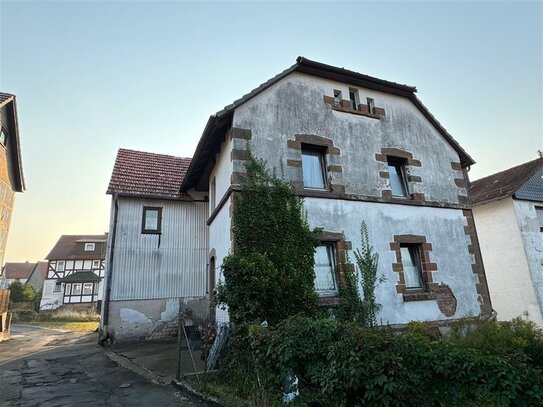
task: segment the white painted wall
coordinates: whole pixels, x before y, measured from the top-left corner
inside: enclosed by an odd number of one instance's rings
[[[543,321],[540,308],[534,288],[519,223],[515,209],[515,203],[511,197],[501,200],[492,202],[474,207],[473,212],[493,307],[497,312],[498,320],[509,320],[519,316],[532,320],[538,324],[542,325]],[[521,223],[530,223],[528,218],[521,216],[523,219]],[[524,205],[520,204],[521,212]]]
[[[62,285],[62,289],[58,292],[54,292],[54,288],[56,284],[56,280],[49,279],[44,281],[42,298],[40,304],[40,309],[47,310],[55,309],[62,305],[63,299],[63,295],[64,285]]]
[[[461,210],[410,206],[315,198],[306,198],[305,203],[310,227],[320,227],[329,232],[343,232],[347,240],[352,242],[353,249],[361,247],[360,230],[361,221],[365,221],[367,225],[371,244],[379,255],[379,275],[384,274],[387,279],[386,283],[379,285],[376,291],[376,300],[384,306],[378,317],[382,323],[403,324],[413,320],[427,321],[448,319],[440,311],[435,300],[404,302],[402,294],[396,294],[397,273],[392,270],[392,263],[396,262],[395,254],[388,245],[393,241],[396,234],[408,234],[423,235],[433,247],[430,256],[431,261],[438,264],[438,271],[432,273],[433,282],[442,283],[449,286],[457,300],[457,310],[453,318],[481,314],[475,285],[479,278],[471,271],[472,257],[468,251],[469,237],[465,235],[463,227],[467,224]],[[354,256],[351,252],[351,260],[354,261]]]
[[[230,159],[233,146],[233,142],[229,138],[229,134],[227,133],[225,141],[220,145],[220,152],[215,156],[216,162],[209,178],[209,186],[213,178],[215,178],[216,185],[215,204],[217,206],[231,185],[231,176],[233,169],[233,164]],[[211,214],[215,208],[210,205],[209,212]]]

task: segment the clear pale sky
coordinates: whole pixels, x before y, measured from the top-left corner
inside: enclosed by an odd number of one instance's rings
[[[112,2],[12,2],[1,0],[0,5],[0,90],[17,95],[23,161],[27,192],[17,194],[5,261],[43,260],[61,234],[99,234],[108,230],[110,197],[105,194],[116,154],[119,147],[191,157],[209,116],[294,63],[297,55],[390,80],[417,86],[419,98],[477,162],[469,175],[474,179],[535,158],[538,149],[543,149],[542,131],[542,2],[335,2],[265,3],[221,2],[213,3],[116,1]]]

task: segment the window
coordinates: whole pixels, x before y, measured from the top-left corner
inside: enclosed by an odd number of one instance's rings
[[[334,296],[338,294],[336,279],[334,253],[334,248],[333,244],[324,244],[317,247],[315,253],[315,264],[314,268],[315,272],[315,290],[319,296]]]
[[[305,188],[322,189],[326,189],[326,184],[324,156],[324,150],[322,149],[311,146],[302,145],[302,160],[303,184]]]
[[[85,245],[84,250],[87,251],[94,251],[95,249],[95,243],[85,243]]]
[[[543,207],[535,207],[539,226],[539,231],[542,232],[543,232]]]
[[[95,269],[99,269],[100,267],[100,260],[93,260],[92,264],[92,268]]]
[[[93,283],[84,283],[83,286],[83,295],[91,295],[93,290]]]
[[[161,234],[162,208],[154,207],[143,207],[142,233],[147,234]]]
[[[422,266],[420,253],[421,253],[419,245],[401,245],[400,248],[401,257],[403,268],[406,289],[420,289],[424,288],[424,284],[422,274]]]
[[[68,283],[66,284],[65,285],[65,289],[64,291],[65,295],[70,295],[71,289],[71,285],[72,284]]]
[[[342,100],[342,92],[338,90],[334,90],[334,103],[336,107],[340,107],[339,106]]]
[[[375,109],[375,104],[373,99],[371,98],[367,98],[367,102],[368,112],[372,114],[374,113]]]
[[[350,105],[353,110],[358,110],[359,98],[358,91],[357,89],[349,88],[349,95]]]
[[[53,291],[56,292],[60,292],[62,288],[62,283],[58,281],[54,283],[56,284],[55,285]]]
[[[408,195],[407,191],[408,191],[406,179],[405,168],[405,161],[397,158],[392,158],[388,157],[388,169],[391,188],[392,192],[392,196],[401,197],[407,197]]]
[[[65,261],[61,260],[59,261],[57,261],[56,267],[56,271],[59,272],[63,272],[65,269]]]
[[[80,283],[74,283],[72,286],[72,295],[81,295],[82,284]]]

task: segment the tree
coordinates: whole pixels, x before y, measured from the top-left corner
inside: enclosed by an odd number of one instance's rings
[[[33,286],[26,284],[21,283],[19,280],[17,280],[9,285],[10,293],[10,298],[11,302],[31,302],[36,300],[37,296],[36,292]]]
[[[232,221],[234,252],[225,258],[221,268],[226,281],[217,288],[217,302],[226,304],[232,321],[237,323],[263,321],[274,324],[293,315],[311,316],[316,313],[317,297],[314,287],[314,251],[318,242],[315,235],[315,231],[311,231],[304,215],[303,200],[292,193],[290,185],[265,169],[265,161],[256,159],[251,154],[246,162],[247,178],[241,185],[241,191],[235,194]]]

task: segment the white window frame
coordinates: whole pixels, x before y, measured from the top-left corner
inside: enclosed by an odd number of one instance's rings
[[[92,269],[100,269],[101,265],[101,260],[93,260],[92,263]]]
[[[335,252],[336,244],[335,242],[322,242],[316,247],[326,247],[328,252],[329,257],[331,261],[331,270],[334,289],[322,290],[317,289],[316,284],[315,285],[315,291],[319,297],[333,297],[338,296],[339,292],[337,277],[336,260],[336,256]],[[317,276],[315,270],[315,283],[316,283]],[[315,249],[315,257],[317,253]],[[314,266],[316,269],[316,262]]]
[[[84,250],[85,251],[94,251],[95,249],[95,243],[85,243]]]
[[[67,295],[71,295],[71,283],[66,283],[65,286],[64,291],[64,295],[69,296]]]
[[[73,283],[72,286],[71,295],[81,295],[82,291],[82,283]],[[79,289],[79,293],[76,293],[75,290],[77,286]]]
[[[64,272],[65,270],[65,261],[63,260],[57,260],[56,265],[56,272]]]
[[[92,295],[93,293],[93,283],[83,283],[82,290],[82,295]],[[90,292],[85,292],[86,287],[88,289],[89,287],[90,285]]]

